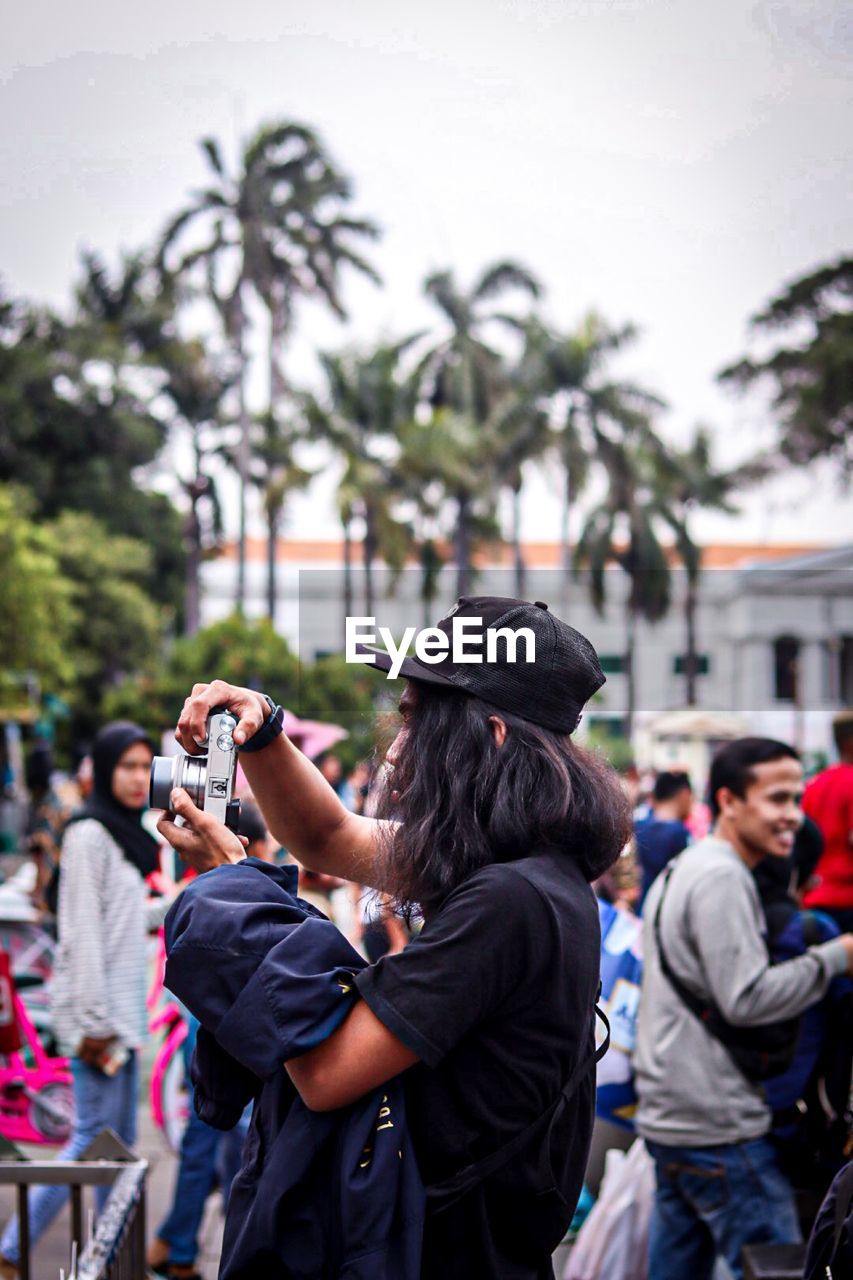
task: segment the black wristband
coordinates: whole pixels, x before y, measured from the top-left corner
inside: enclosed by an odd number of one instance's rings
[[[258,731],[257,731],[244,743],[236,748],[239,754],[255,752],[264,749],[283,732],[283,710],[280,705],[276,705],[268,695],[262,694],[270,708],[270,715]]]

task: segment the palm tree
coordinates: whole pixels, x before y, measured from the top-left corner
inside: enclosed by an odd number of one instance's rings
[[[531,317],[521,326],[525,341],[523,362],[530,385],[539,387],[541,396],[547,399],[552,429],[550,438],[563,474],[563,497],[560,534],[563,593],[562,606],[569,608],[569,585],[573,568],[570,535],[571,517],[578,498],[588,482],[594,460],[609,441],[635,435],[653,441],[649,425],[650,415],[664,407],[661,399],[630,382],[606,377],[608,360],[634,339],[637,331],[630,324],[614,329],[592,310],[571,333],[562,333],[544,324],[538,317]]]
[[[347,264],[376,280],[376,273],[354,248],[351,241],[379,234],[373,222],[345,217],[341,211],[352,197],[349,182],[334,166],[317,135],[306,126],[289,121],[262,127],[244,148],[238,173],[228,173],[219,144],[210,137],[200,143],[212,174],[212,185],[194,193],[191,203],[171,220],[162,235],[158,257],[162,268],[184,275],[200,265],[205,268],[208,293],[216,304],[237,363],[238,412],[240,432],[236,461],[240,482],[240,510],[237,605],[244,605],[246,576],[247,488],[250,481],[251,451],[251,417],[247,401],[248,343],[248,306],[253,295],[261,300],[270,314],[271,411],[284,388],[280,350],[291,324],[294,306],[299,296],[320,296],[339,317],[345,315],[339,292],[339,272]],[[202,243],[179,249],[187,228],[201,222],[204,227]]]
[[[83,275],[77,290],[77,316],[73,331],[78,352],[105,360],[111,366],[116,385],[128,360],[151,371],[149,397],[169,400],[172,409],[161,428],[164,434],[180,424],[189,432],[193,462],[192,474],[177,479],[189,505],[183,531],[186,550],[184,595],[184,633],[194,634],[200,623],[200,567],[204,556],[217,547],[222,530],[221,505],[215,481],[208,471],[206,458],[216,450],[216,436],[222,424],[222,404],[231,382],[215,364],[200,340],[183,341],[178,334],[176,292],[171,282],[160,279],[143,253],[126,256],[113,277],[99,255],[85,252],[82,259]]]
[[[267,529],[266,539],[267,559],[266,607],[269,620],[274,622],[278,595],[277,568],[277,550],[287,500],[291,494],[306,487],[316,473],[295,461],[294,453],[306,435],[291,422],[279,420],[271,411],[259,418],[253,434],[251,480],[261,494]]]
[[[184,632],[193,635],[200,626],[200,570],[203,559],[218,549],[222,533],[222,507],[216,483],[210,472],[208,459],[218,451],[219,432],[222,426],[222,404],[230,385],[228,378],[216,368],[200,341],[181,342],[174,340],[162,346],[161,361],[167,376],[162,391],[171,401],[177,418],[190,433],[193,462],[192,474],[179,482],[189,504],[189,510],[183,531],[187,553],[185,584]]]
[[[410,544],[410,533],[398,514],[400,472],[393,467],[403,424],[414,413],[416,393],[414,380],[403,378],[399,372],[402,357],[422,335],[414,334],[391,344],[381,344],[365,356],[351,353],[320,356],[327,386],[324,404],[316,396],[305,396],[306,415],[313,434],[329,443],[345,463],[338,491],[339,510],[344,531],[345,608],[349,614],[352,607],[351,529],[353,520],[359,516],[363,523],[362,550],[366,615],[374,612],[374,565],[380,553],[393,571],[402,569]]]
[[[718,470],[713,465],[709,433],[700,426],[685,449],[658,452],[654,458],[656,506],[659,516],[672,532],[677,552],[685,571],[686,587],[684,600],[685,642],[684,670],[686,702],[689,707],[695,705],[699,667],[696,621],[702,552],[690,533],[690,517],[697,508],[712,509],[731,514],[738,509],[730,499],[736,490],[764,479],[771,467],[770,461],[757,458],[728,470]]]
[[[493,436],[486,426],[508,387],[507,369],[501,354],[486,341],[486,329],[494,323],[517,331],[520,321],[488,305],[510,291],[521,291],[536,299],[542,290],[533,274],[517,263],[503,260],[485,269],[469,291],[461,290],[449,270],[433,274],[425,282],[425,292],[442,313],[449,325],[449,334],[434,348],[424,368],[428,384],[428,398],[433,409],[449,411],[462,437],[455,486],[451,491],[455,507],[454,549],[457,569],[457,594],[468,594],[472,578],[472,553],[478,514],[493,481]],[[493,512],[486,512],[486,527],[494,527]],[[473,469],[474,483],[468,481]]]
[[[655,461],[646,443],[614,442],[605,437],[600,457],[609,478],[606,497],[587,515],[577,546],[576,569],[588,567],[592,602],[600,613],[606,602],[606,568],[615,561],[630,579],[625,604],[626,639],[624,661],[627,690],[625,722],[625,737],[631,738],[636,703],[635,660],[637,621],[641,616],[652,623],[665,616],[670,604],[671,576],[666,550],[657,536],[656,524],[660,511],[660,501],[653,488]]]
[[[510,491],[512,516],[510,537],[513,554],[515,592],[518,599],[526,596],[526,565],[523,554],[521,535],[521,498],[524,464],[542,456],[554,442],[546,407],[536,383],[527,380],[523,363],[513,380],[512,390],[500,401],[487,424],[493,437],[492,463],[497,483]]]

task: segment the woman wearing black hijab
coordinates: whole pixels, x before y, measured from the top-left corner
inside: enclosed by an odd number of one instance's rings
[[[111,1127],[130,1146],[136,1140],[137,1054],[146,1030],[145,996],[146,934],[161,923],[172,900],[162,899],[148,905],[145,878],[159,866],[158,842],[141,824],[147,803],[152,746],[143,728],[123,720],[109,724],[96,737],[92,751],[94,786],[86,805],[68,822],[63,838],[58,913],[58,948],[52,989],[53,1023],[60,1050],[71,1058],[76,1110],[75,1130],[58,1159],[76,1159],[102,1128]],[[33,1245],[55,1216],[67,1196],[67,1187],[41,1187],[30,1195],[30,1238]],[[16,1277],[19,1257],[18,1222],[13,1218],[0,1241],[0,1278]],[[109,1188],[98,1188],[98,1205],[101,1209]]]

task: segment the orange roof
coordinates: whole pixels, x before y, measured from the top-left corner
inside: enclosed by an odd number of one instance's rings
[[[827,543],[756,544],[752,543],[707,544],[702,548],[704,568],[717,569],[740,567],[751,561],[771,561],[804,555],[826,549]],[[330,562],[340,564],[343,559],[343,539],[315,540],[278,539],[277,560],[284,563],[303,564]],[[560,568],[562,554],[560,544],[552,542],[524,542],[522,548],[527,568]],[[474,558],[479,567],[513,567],[513,549],[508,543],[497,543],[480,551]],[[247,558],[251,561],[264,561],[267,553],[266,539],[251,536],[247,541]],[[220,558],[237,560],[237,542],[227,542],[223,547]],[[353,546],[353,563],[358,566],[361,562],[361,546],[357,541]],[[669,558],[673,565],[679,564],[675,552],[671,549]],[[443,550],[449,556],[449,547]]]

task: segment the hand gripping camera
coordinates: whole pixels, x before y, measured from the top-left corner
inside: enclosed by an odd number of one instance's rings
[[[183,752],[171,757],[154,757],[150,775],[149,802],[152,808],[169,810],[171,791],[176,787],[183,787],[197,807],[210,814],[233,831],[237,832],[241,801],[233,797],[237,755],[232,735],[237,723],[236,718],[224,708],[215,708],[206,719],[206,755],[190,755]]]

